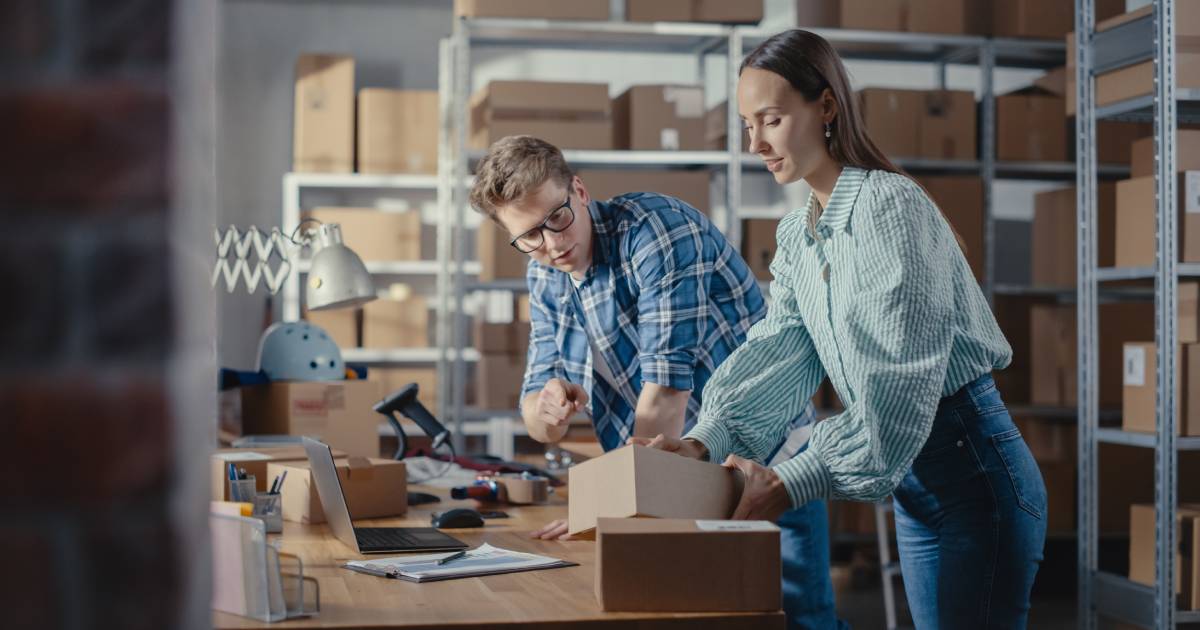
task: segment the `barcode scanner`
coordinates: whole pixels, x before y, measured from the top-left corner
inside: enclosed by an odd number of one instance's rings
[[[407,438],[395,413],[399,412],[416,423],[432,440],[432,448],[436,449],[446,442],[450,436],[449,432],[424,406],[418,399],[418,383],[409,383],[374,406],[375,411],[385,416],[397,435],[400,444],[393,459],[402,460],[407,449]]]

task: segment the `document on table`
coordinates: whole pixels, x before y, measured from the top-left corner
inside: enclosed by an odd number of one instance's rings
[[[485,543],[476,549],[467,551],[465,555],[442,565],[437,564],[438,560],[454,555],[453,553],[443,553],[393,557],[349,562],[342,566],[347,569],[372,575],[417,582],[423,582],[573,566],[578,564],[550,557],[501,549]]]

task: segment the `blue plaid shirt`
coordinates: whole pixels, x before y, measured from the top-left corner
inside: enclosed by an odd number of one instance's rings
[[[605,451],[617,448],[633,435],[636,403],[644,381],[691,392],[685,416],[685,433],[696,423],[704,387],[717,366],[744,342],[748,329],[765,315],[766,307],[755,277],[722,233],[700,212],[676,198],[650,193],[628,193],[605,202],[593,201],[588,208],[593,224],[593,262],[578,288],[567,274],[531,260],[527,270],[532,326],[522,397],[541,390],[551,377],[583,385],[588,393],[596,433]],[[616,381],[612,385],[596,375],[591,360],[589,337],[599,351]]]

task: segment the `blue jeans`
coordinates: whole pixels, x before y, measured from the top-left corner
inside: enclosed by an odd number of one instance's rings
[[[832,584],[830,578],[830,548],[826,505],[824,501],[815,500],[785,513],[776,521],[781,530],[783,604],[789,629],[826,630],[847,627],[836,616]]]
[[[1009,414],[991,376],[986,374],[940,402],[929,439],[894,492],[895,515],[898,547],[906,594],[915,627],[922,630],[951,629],[1024,628],[1027,620],[1030,591],[1042,557],[1046,526],[1046,492],[1039,468]]]

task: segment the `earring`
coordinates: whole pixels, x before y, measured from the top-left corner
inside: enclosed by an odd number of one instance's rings
[[[825,126],[825,131],[824,135],[826,139],[832,138],[831,137],[831,123],[826,121]]]

